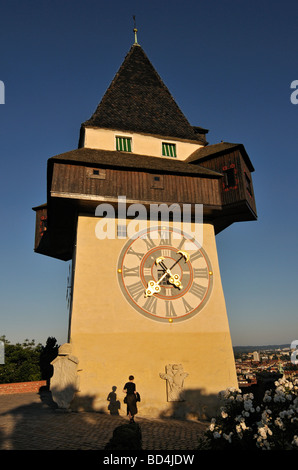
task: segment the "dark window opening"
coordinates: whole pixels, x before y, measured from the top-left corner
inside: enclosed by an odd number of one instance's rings
[[[151,188],[154,189],[164,189],[164,180],[163,175],[158,176],[156,175],[152,175],[151,178]]]
[[[106,171],[105,169],[95,168],[86,168],[86,176],[90,178],[101,179],[106,179]]]
[[[224,170],[224,182],[225,188],[229,188],[237,186],[236,185],[236,181],[234,168],[228,168],[230,169]]]

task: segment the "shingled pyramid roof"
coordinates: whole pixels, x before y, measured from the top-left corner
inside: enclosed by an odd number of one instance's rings
[[[205,139],[206,130],[192,127],[177,105],[172,96],[147,57],[140,45],[134,43],[125,59],[91,118],[82,124],[83,127],[96,127],[152,134],[198,141],[206,144]]]

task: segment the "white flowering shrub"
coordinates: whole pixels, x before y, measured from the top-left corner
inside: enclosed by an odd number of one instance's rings
[[[262,403],[257,403],[252,393],[243,394],[239,389],[228,389],[220,393],[220,397],[223,404],[217,417],[212,419],[210,426],[200,443],[199,449],[224,450],[235,448],[246,450],[298,450],[298,379],[290,380],[282,378],[275,382],[275,390],[266,390]]]

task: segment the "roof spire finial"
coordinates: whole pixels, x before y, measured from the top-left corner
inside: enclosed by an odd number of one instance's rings
[[[135,39],[135,40],[134,44],[138,44],[137,38],[137,34],[136,21],[135,15],[133,15],[134,25],[134,30],[133,28]]]

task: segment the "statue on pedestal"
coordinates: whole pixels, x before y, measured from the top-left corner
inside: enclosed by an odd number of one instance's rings
[[[77,357],[71,355],[71,343],[65,343],[58,349],[58,355],[51,363],[53,366],[54,371],[50,381],[50,388],[53,400],[58,406],[58,408],[67,410],[76,392],[79,388],[78,367],[79,362]]]

